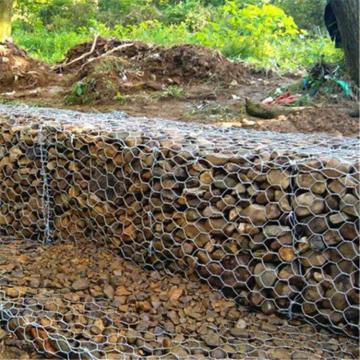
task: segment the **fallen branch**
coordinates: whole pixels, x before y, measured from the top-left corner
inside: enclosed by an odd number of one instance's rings
[[[81,70],[87,65],[94,61],[107,56],[117,51],[125,48],[130,47],[134,45],[134,43],[126,43],[128,44],[123,44],[116,47],[104,53],[99,56],[90,59],[86,62],[80,67],[79,71]]]
[[[57,65],[54,66],[50,69],[55,71],[59,69],[63,69],[87,57],[93,53],[95,51],[96,45],[99,35],[96,35],[93,42],[92,46],[89,52],[85,53],[78,57],[79,58],[74,59],[68,63],[64,63]]]

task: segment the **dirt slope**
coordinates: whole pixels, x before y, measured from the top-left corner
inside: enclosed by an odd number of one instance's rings
[[[38,86],[46,86],[51,81],[54,76],[47,65],[41,62],[35,60],[28,56],[24,50],[11,43],[7,42],[4,44],[0,44],[0,92],[9,91],[13,91],[17,89],[32,89]]]

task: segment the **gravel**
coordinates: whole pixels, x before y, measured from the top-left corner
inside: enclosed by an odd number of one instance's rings
[[[4,329],[10,330],[21,340],[26,333],[27,343],[48,355],[82,356],[89,351],[95,357],[111,356],[118,359],[123,355],[163,357],[170,360],[177,357],[202,358],[227,358],[238,359],[249,356],[283,360],[306,358],[319,359],[358,358],[357,343],[351,339],[330,334],[324,330],[318,331],[310,325],[294,320],[289,320],[273,315],[269,316],[251,311],[232,300],[224,298],[219,292],[211,289],[205,284],[175,275],[169,275],[162,271],[148,271],[118,256],[107,249],[92,243],[58,244],[47,246],[25,241],[3,241],[0,246],[1,260],[0,270],[2,274],[0,292],[2,309],[0,313],[5,325]],[[10,288],[18,293],[19,297],[7,297]],[[8,341],[14,347],[14,338]],[[21,347],[25,343],[15,344]]]

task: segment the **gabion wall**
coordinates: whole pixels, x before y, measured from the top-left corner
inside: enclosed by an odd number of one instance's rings
[[[297,316],[351,336],[357,336],[359,327],[359,190],[360,170],[358,158],[358,143],[356,139],[263,132],[235,129],[219,129],[173,122],[126,118],[122,114],[104,115],[60,112],[54,118],[51,110],[39,110],[36,117],[26,114],[26,108],[9,110],[9,115],[0,118],[0,238],[32,239],[46,243],[87,239],[101,243],[144,266],[184,274],[190,278],[199,278],[242,304],[260,308],[265,314],[280,313],[290,317]]]

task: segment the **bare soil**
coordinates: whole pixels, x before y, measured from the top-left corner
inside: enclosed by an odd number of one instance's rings
[[[282,77],[276,74],[259,72],[241,62],[233,63],[217,52],[200,46],[190,45],[181,45],[168,48],[146,44],[141,42],[123,42],[118,40],[98,38],[95,45],[91,42],[81,44],[70,50],[63,62],[53,68],[32,59],[22,50],[11,44],[1,45],[0,70],[0,99],[5,102],[18,102],[36,105],[90,111],[108,112],[113,110],[122,111],[135,116],[157,117],[187,121],[201,122],[221,126],[228,126],[250,128],[280,132],[326,133],[336,136],[359,136],[359,119],[349,117],[348,111],[355,108],[358,104],[343,97],[341,93],[329,96],[320,93],[312,99],[312,104],[299,108],[291,115],[282,115],[275,119],[265,120],[249,116],[245,109],[245,97],[260,102],[277,88],[289,84],[301,83],[301,76],[288,76]]]
[[[4,44],[0,44],[0,92],[10,92],[18,90],[26,90],[41,86],[46,86],[54,80],[54,76],[47,65],[43,63],[30,58],[25,51],[11,43],[7,42]]]

